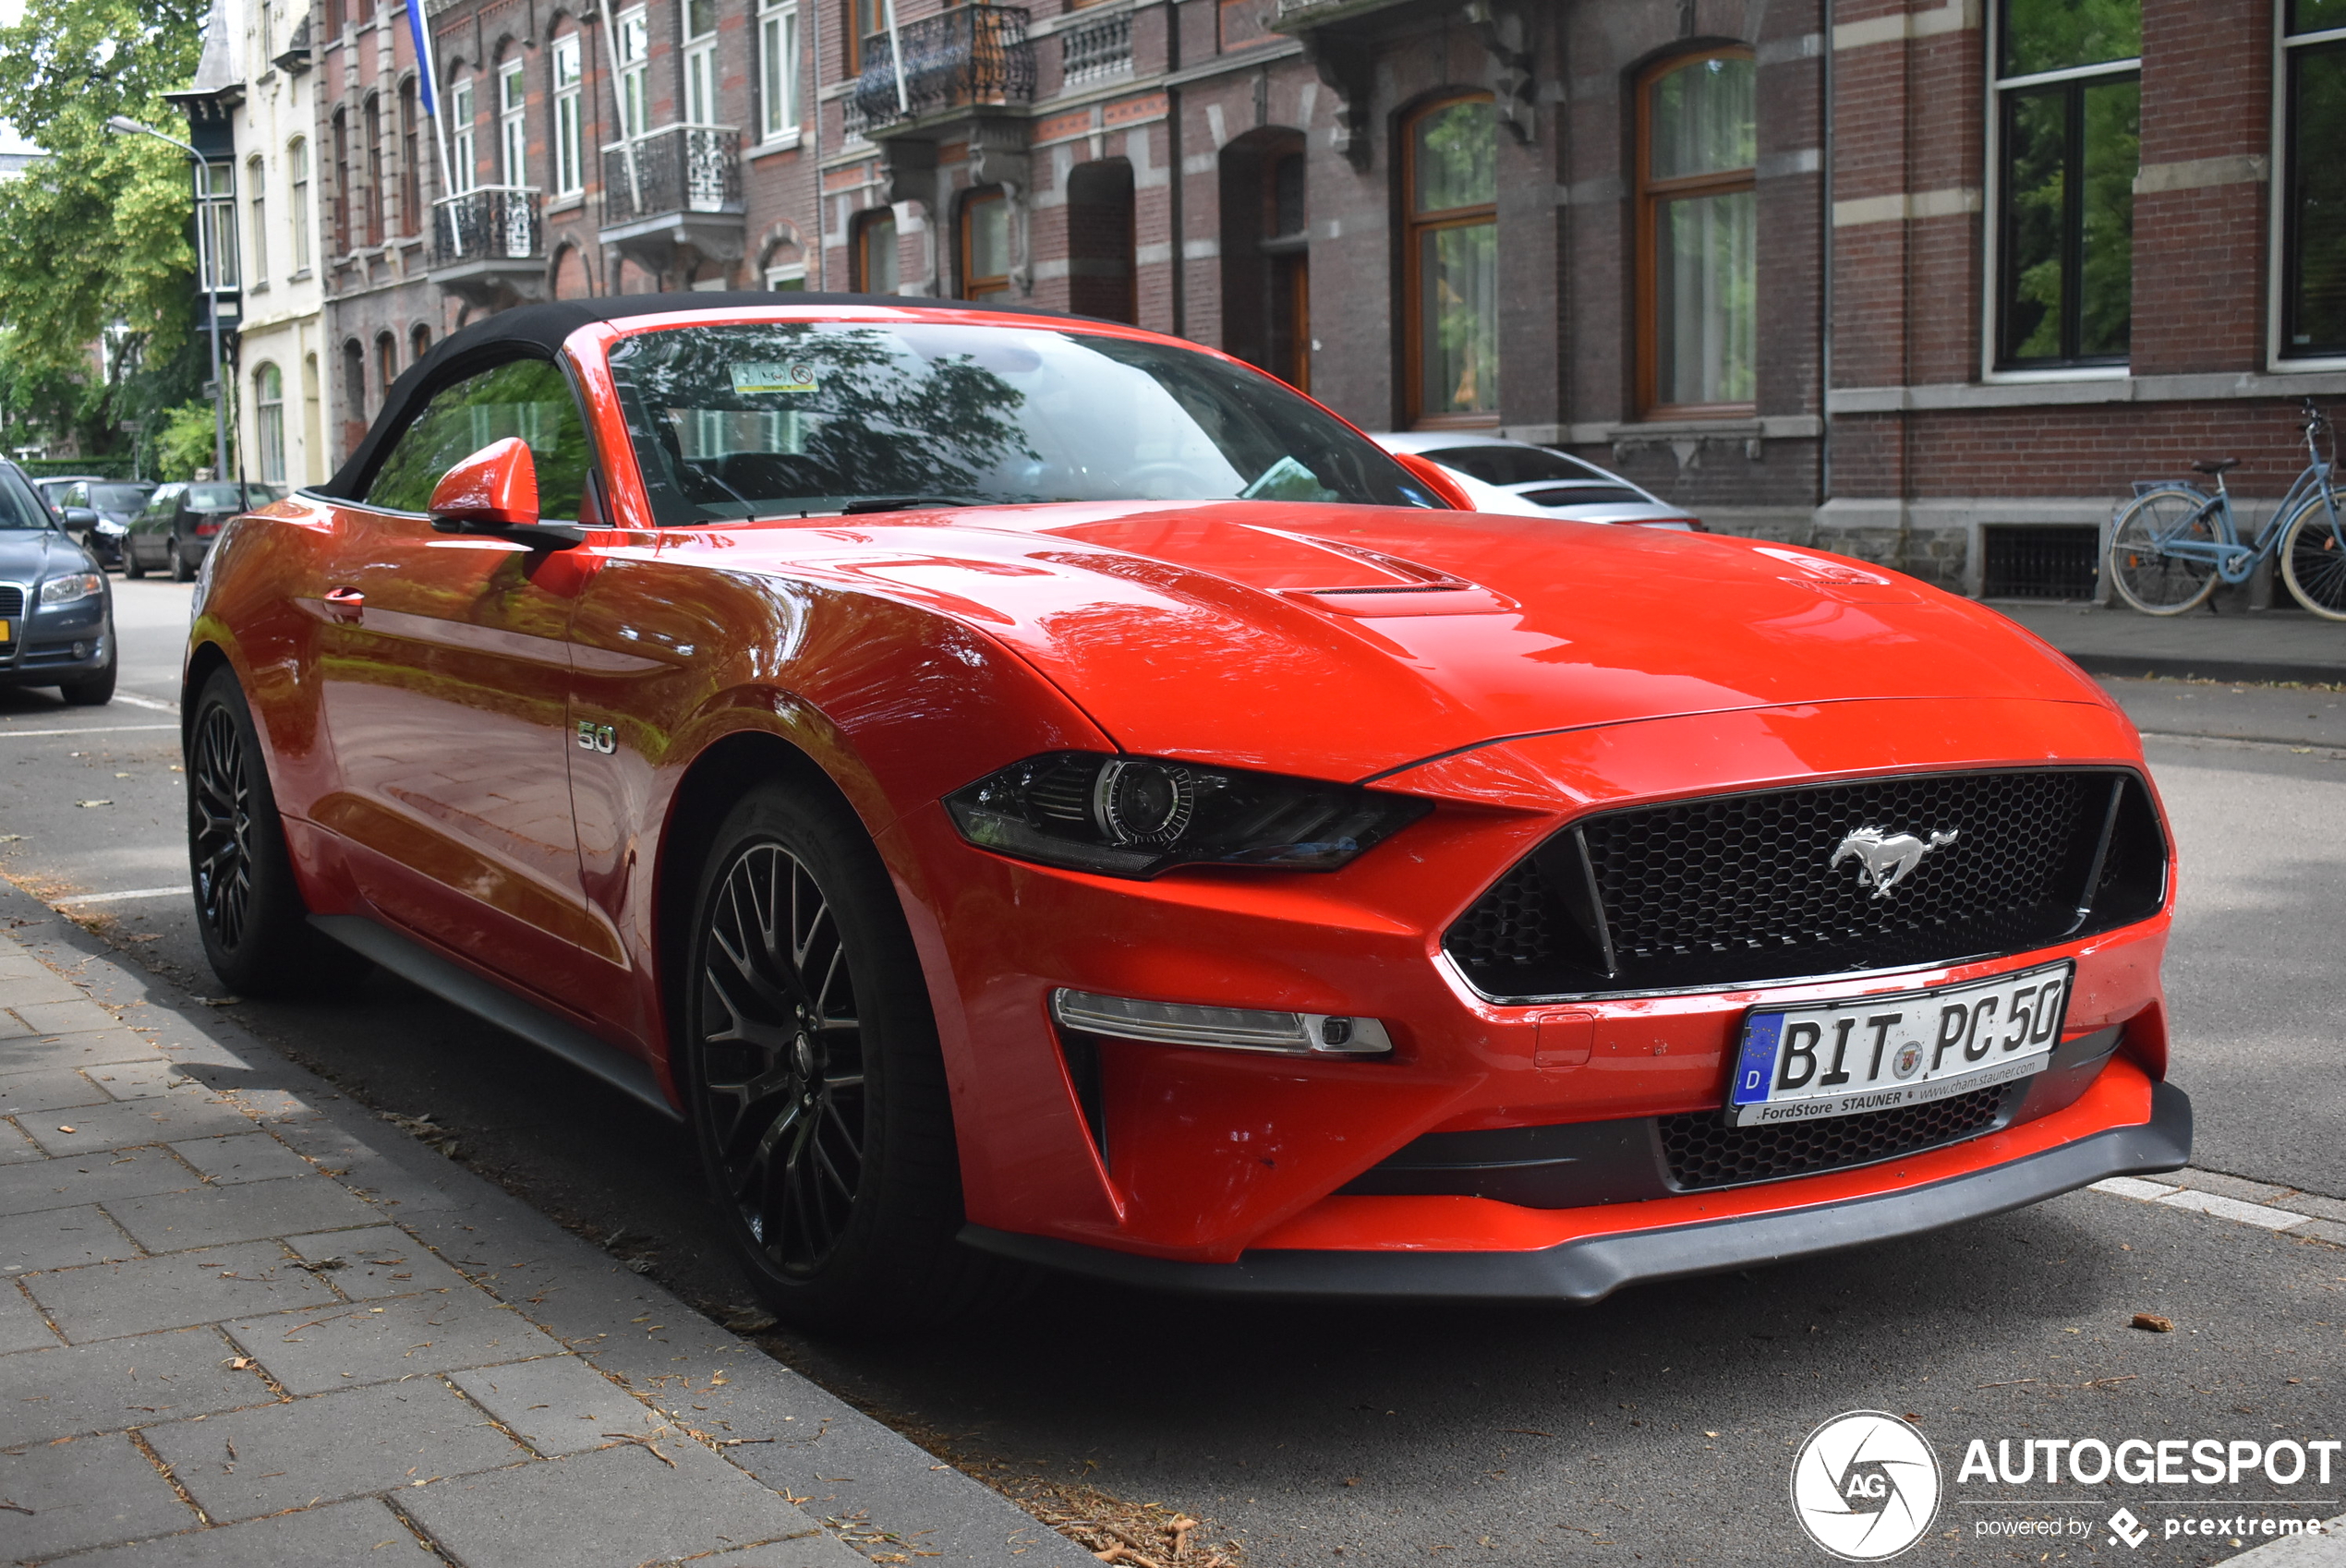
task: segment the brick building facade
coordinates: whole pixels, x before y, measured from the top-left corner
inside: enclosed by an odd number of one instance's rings
[[[1491,428],[1593,457],[1733,530],[1814,540],[1979,592],[2009,529],[2098,529],[2134,478],[2171,476],[2195,455],[2239,454],[2236,494],[2275,499],[2298,467],[2289,410],[2346,385],[2346,0],[1041,0],[1024,7],[912,0],[447,0],[430,11],[453,187],[426,235],[404,227],[342,255],[330,309],[345,347],[530,298],[693,287],[798,287],[1007,300],[1132,321],[1223,347],[1294,381],[1362,425]],[[327,10],[320,117],[405,104],[404,10],[345,28]],[[346,176],[354,204],[404,224],[405,130]]]

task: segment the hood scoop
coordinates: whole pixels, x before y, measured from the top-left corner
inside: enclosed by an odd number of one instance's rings
[[[1519,608],[1514,600],[1454,575],[1361,546],[1220,518],[1178,513],[1078,525],[1052,530],[1066,537],[1206,573],[1330,613],[1355,618],[1502,613]]]
[[[1288,590],[1284,597],[1332,613],[1359,618],[1375,618],[1506,613],[1520,609],[1518,602],[1492,590],[1453,578],[1406,585]]]

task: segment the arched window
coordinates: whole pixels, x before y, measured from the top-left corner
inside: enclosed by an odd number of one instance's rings
[[[254,403],[258,428],[257,444],[261,480],[283,484],[286,476],[283,376],[274,363],[264,363],[256,369]]]
[[[550,54],[553,97],[554,186],[557,198],[583,193],[583,94],[582,34],[574,31],[554,41]]]
[[[1666,61],[1645,74],[1638,94],[1639,328],[1638,390],[1641,411],[1733,413],[1747,411],[1754,402],[1756,380],[1756,243],[1754,62],[1747,51],[1722,51]]]
[[[860,213],[855,220],[851,246],[851,287],[853,292],[879,295],[896,295],[899,290],[898,263],[898,231],[892,209],[885,207]]]
[[[983,301],[1010,292],[1010,208],[1002,191],[997,187],[970,193],[962,203],[961,231],[961,298]]]
[[[266,183],[264,160],[257,154],[248,159],[246,169],[251,251],[250,283],[255,287],[264,287],[269,280],[269,249],[265,196]]]
[[[297,276],[311,267],[309,214],[310,192],[309,150],[306,139],[297,137],[289,141],[286,151],[291,199],[289,220],[293,270]]]
[[[1405,283],[1405,356],[1408,415],[1415,426],[1493,424],[1498,416],[1498,352],[1495,198],[1495,120],[1491,95],[1480,93],[1442,100],[1420,110],[1406,122],[1404,140]]]
[[[355,337],[345,341],[342,350],[343,362],[340,452],[346,457],[363,439],[368,428],[365,347],[360,340]]]
[[[378,365],[378,393],[386,397],[400,372],[398,343],[393,333],[387,331],[380,333],[376,341],[376,350]]]
[[[419,361],[429,352],[430,345],[430,333],[426,324],[418,323],[411,327],[409,364]]]

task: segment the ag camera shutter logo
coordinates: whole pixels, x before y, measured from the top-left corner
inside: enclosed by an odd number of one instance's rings
[[[1941,1496],[1941,1474],[1935,1452],[1918,1429],[1899,1417],[1877,1411],[1854,1411],[1831,1418],[1809,1434],[1795,1459],[1790,1491],[1796,1515],[1808,1536],[1822,1550],[1847,1562],[1882,1562],[1905,1550],[1925,1535],[1936,1518]]]

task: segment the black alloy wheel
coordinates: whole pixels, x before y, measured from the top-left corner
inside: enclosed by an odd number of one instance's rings
[[[200,717],[192,739],[188,780],[190,794],[190,850],[197,911],[207,931],[232,951],[241,944],[248,925],[252,898],[252,765],[233,716],[224,704],[209,704]]]
[[[709,913],[700,967],[700,1104],[735,1212],[753,1241],[787,1274],[808,1277],[830,1258],[846,1231],[864,1174],[866,1100],[862,1036],[847,951],[832,908],[805,865],[778,843],[754,843],[734,858]]]
[[[749,788],[713,829],[682,937],[673,1012],[679,1076],[710,1198],[754,1290],[775,1314],[803,1330],[852,1334],[887,1333],[927,1325],[1024,1288],[1026,1272],[959,1245],[963,1217],[952,1108],[925,978],[894,885],[855,812],[817,775],[791,783],[773,778]]]
[[[309,926],[261,749],[247,702],[231,669],[214,670],[195,700],[186,740],[189,862],[199,932],[213,971],[232,993],[248,996],[314,995],[346,988],[363,978],[372,965]]]
[[[166,544],[166,563],[171,580],[175,583],[192,582],[196,573],[194,564],[187,560],[180,538],[175,533]]]

